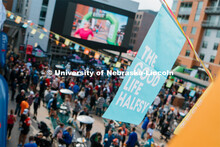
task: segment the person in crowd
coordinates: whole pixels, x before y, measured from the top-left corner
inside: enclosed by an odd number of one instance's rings
[[[89,115],[88,110],[85,106],[83,109],[79,114],[80,115]],[[85,126],[85,124],[81,122],[80,123],[80,129],[82,129],[82,132],[84,130]]]
[[[25,141],[28,134],[30,130],[31,120],[29,116],[28,115],[28,111],[29,113],[28,109],[25,109],[23,112],[23,116],[25,117],[21,118],[20,125],[20,130],[21,130],[19,138],[18,146],[24,146]]]
[[[151,116],[150,115],[146,115],[148,116],[144,119],[144,121],[142,125],[142,131],[141,138],[144,139],[144,136],[147,131],[147,128],[148,124],[150,121]]]
[[[29,99],[27,101],[30,107],[31,107],[32,103],[33,103],[34,97],[35,96],[33,91],[30,91],[30,94],[27,98]]]
[[[153,103],[153,109],[156,109],[159,105],[161,101],[160,97],[158,96],[157,95]]]
[[[11,101],[14,101],[14,97],[16,92],[17,84],[17,79],[15,77],[14,81],[12,81],[11,87],[12,93],[11,97]]]
[[[62,123],[60,123],[55,129],[53,135],[52,136],[53,140],[61,130],[63,134],[65,125]]]
[[[105,98],[104,100],[103,94],[101,94],[97,101],[96,106],[96,115],[102,116],[100,115],[102,115],[102,111],[104,103],[105,103]]]
[[[67,127],[63,133],[63,138],[59,140],[59,142],[64,144],[67,146],[65,147],[69,147],[69,146],[72,142],[73,136],[73,134],[74,136],[73,131],[71,127]]]
[[[113,131],[111,130],[109,130],[108,133],[105,134],[104,139],[104,143],[103,141],[104,147],[110,147],[112,143],[114,138],[115,138],[113,134]]]
[[[76,98],[74,102],[75,106],[73,110],[72,118],[74,118],[76,120],[78,113],[81,111],[82,107],[80,103]]]
[[[111,119],[107,125],[106,124],[105,130],[105,134],[109,132],[108,131],[114,128],[114,121],[112,120]]]
[[[40,105],[40,99],[38,91],[35,95],[34,100],[33,104],[34,103],[33,107],[34,109],[34,117],[33,117],[36,121],[37,117],[37,111]]]
[[[77,97],[78,91],[79,93],[80,88],[78,84],[77,82],[73,87],[74,97],[75,100]]]
[[[22,115],[25,109],[29,109],[29,103],[27,102],[28,98],[26,96],[23,101],[22,101],[20,105],[21,109],[21,113]]]
[[[8,140],[12,139],[11,138],[11,132],[14,126],[14,124],[16,121],[16,115],[15,117],[14,112],[12,108],[10,111],[10,114],[8,115],[7,126]]]
[[[148,123],[147,130],[147,141],[150,137],[150,134],[152,134],[152,136],[156,125],[155,124],[156,120],[154,119],[152,120]]]
[[[118,128],[122,130],[121,132],[122,136],[122,147],[123,147],[124,143],[125,143],[126,137],[128,134],[128,129],[126,128],[126,124],[124,123],[123,122],[122,127]]]
[[[138,140],[137,133],[135,131],[137,130],[134,128],[132,128],[132,131],[129,135],[128,141],[126,143],[127,147],[135,147],[136,143],[137,145]]]
[[[78,94],[78,100],[79,100],[82,105],[83,103],[83,101],[85,97],[85,89],[84,86]]]
[[[118,146],[119,147],[121,142],[123,138],[121,131],[123,130],[119,129],[118,129],[117,133],[113,133],[114,137],[115,135],[115,140],[116,138],[118,139],[114,142],[116,142],[115,145],[116,146]]]
[[[25,97],[25,91],[23,90],[20,91],[22,92],[18,94],[16,98],[16,103],[17,103],[15,111],[15,116],[17,113],[19,117],[20,116],[21,106],[20,107],[21,103]]]
[[[92,122],[91,124],[86,124],[86,133],[85,137],[88,141],[89,140],[91,132],[93,126]],[[90,115],[90,117],[91,117],[91,116]]]
[[[151,133],[149,135],[149,139],[145,142],[144,147],[152,147],[153,143],[154,145],[154,140]]]
[[[29,143],[27,143],[23,146],[26,147],[37,147],[37,145],[34,140],[34,136],[30,136],[29,139]]]
[[[102,139],[102,134],[99,132],[97,132],[93,134],[90,138],[91,143],[91,147],[103,147],[101,143]]]

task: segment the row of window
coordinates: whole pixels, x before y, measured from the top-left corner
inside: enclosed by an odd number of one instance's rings
[[[139,25],[140,23],[140,21],[136,21],[135,19],[134,24],[135,25]]]
[[[132,39],[130,39],[130,44],[135,44],[136,42],[136,40]]]
[[[208,42],[207,41],[203,41],[202,44],[202,48],[207,48],[208,46]],[[213,50],[217,50],[218,48],[219,43],[214,43]]]
[[[212,55],[210,58],[209,62],[214,63],[215,59],[215,56]],[[201,52],[199,56],[201,60],[204,60],[205,56],[206,55],[202,53]],[[190,56],[190,50],[186,50],[185,56]]]
[[[137,13],[136,18],[137,19],[141,19],[142,17],[142,15],[138,15]]]
[[[206,29],[204,34],[206,35],[204,36],[208,36],[206,37],[210,36],[212,30],[210,29]],[[216,38],[220,38],[220,30],[218,30],[216,34]]]

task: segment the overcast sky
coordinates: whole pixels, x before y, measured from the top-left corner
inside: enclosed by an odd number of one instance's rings
[[[143,9],[147,9],[155,11],[158,11],[160,9],[161,5],[161,4],[160,0],[132,0],[135,1],[139,2],[139,10]],[[166,0],[166,1],[171,8],[173,1],[173,0]]]

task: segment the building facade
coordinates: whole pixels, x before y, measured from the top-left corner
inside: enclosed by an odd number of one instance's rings
[[[200,57],[203,61],[205,65],[211,72],[214,78],[215,78],[220,68],[220,39],[219,35],[220,25],[220,4],[219,0],[174,0],[172,9],[186,34],[188,35],[192,42],[196,51]],[[198,69],[198,72],[200,72],[200,78],[204,80],[209,80],[203,69],[199,67],[201,67],[200,63],[195,59],[195,55],[189,45],[187,41],[184,45],[178,58],[182,66],[189,68],[193,68]]]
[[[134,51],[138,51],[146,35],[152,24],[157,13],[152,11],[145,10],[141,10],[137,12],[135,16],[135,20],[133,26],[132,32],[129,45],[132,50]]]

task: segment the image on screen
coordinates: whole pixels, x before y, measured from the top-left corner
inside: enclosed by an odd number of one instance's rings
[[[73,25],[71,33],[71,36],[74,37],[86,40],[89,40],[98,42],[111,45],[121,46],[125,34],[126,26],[128,21],[128,17],[115,13],[84,5],[80,4],[77,4],[74,21],[73,20]]]

